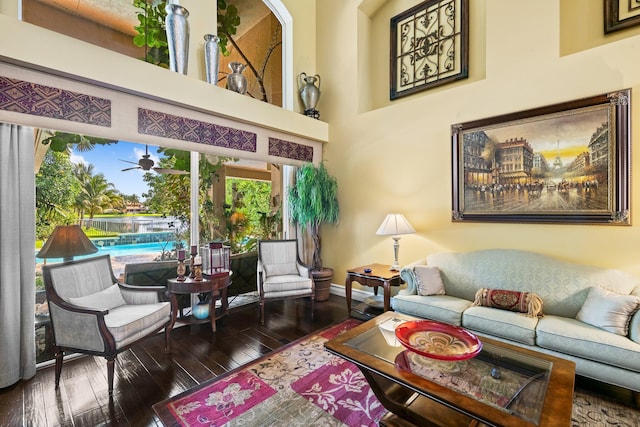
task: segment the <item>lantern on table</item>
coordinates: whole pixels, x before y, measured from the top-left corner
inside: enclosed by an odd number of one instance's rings
[[[210,242],[208,245],[208,262],[204,273],[212,276],[218,273],[230,271],[230,246],[225,246],[220,242]]]

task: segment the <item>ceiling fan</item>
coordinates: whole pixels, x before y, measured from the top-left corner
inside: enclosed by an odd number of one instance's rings
[[[155,163],[150,157],[148,150],[148,146],[145,144],[145,154],[139,159],[137,163],[126,160],[120,159],[121,161],[137,165],[136,167],[130,167],[121,170],[126,171],[140,169],[147,171],[153,170],[158,173],[169,174],[175,174],[186,175],[190,173],[187,171],[172,169],[165,168],[153,167]]]

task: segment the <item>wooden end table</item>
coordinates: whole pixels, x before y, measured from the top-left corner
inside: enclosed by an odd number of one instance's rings
[[[179,281],[175,278],[166,280],[168,284],[167,288],[172,304],[172,319],[168,329],[171,330],[176,322],[191,324],[210,322],[212,331],[216,333],[216,319],[221,317],[227,314],[228,306],[228,300],[227,291],[231,282],[229,271],[224,271],[210,276],[205,276],[202,280],[198,281],[186,276],[185,281]],[[209,318],[202,319],[198,319],[191,315],[178,317],[178,309],[177,294],[194,294],[197,293],[211,293],[209,312]],[[220,298],[222,305],[220,312],[217,316],[215,306],[217,298]]]
[[[378,295],[378,286],[383,286],[384,294],[384,311],[390,310],[390,286],[399,286],[401,282],[399,271],[391,270],[389,265],[375,263],[362,266],[348,270],[345,282],[345,289],[348,312],[351,313],[352,289],[352,282],[355,281],[364,286],[374,287],[374,295]],[[365,269],[369,269],[372,271],[365,274]]]

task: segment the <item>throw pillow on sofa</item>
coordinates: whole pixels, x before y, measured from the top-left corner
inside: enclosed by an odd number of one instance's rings
[[[422,266],[419,265],[414,267],[414,275],[416,279],[417,293],[422,296],[435,295],[445,295],[445,290],[440,274],[440,270],[436,267]]]
[[[623,295],[615,293],[599,287],[591,287],[588,295],[581,309],[577,315],[576,319],[588,324],[618,335],[627,336],[629,331],[629,324],[631,317],[640,307],[640,298],[633,295]]]
[[[534,293],[498,289],[480,288],[476,293],[473,306],[483,306],[513,311],[523,313],[530,317],[542,317],[542,310],[543,302],[539,296]]]

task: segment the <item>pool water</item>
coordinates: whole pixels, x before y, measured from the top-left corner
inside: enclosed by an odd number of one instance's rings
[[[175,244],[172,240],[171,242],[161,242],[145,243],[125,245],[108,246],[102,247],[98,246],[98,252],[92,254],[74,257],[75,260],[102,255],[109,254],[112,258],[121,256],[125,256],[145,254],[155,253],[160,255],[163,250],[173,250]],[[54,263],[63,262],[62,258],[47,258],[46,263]],[[45,259],[36,258],[36,264],[44,264]]]

